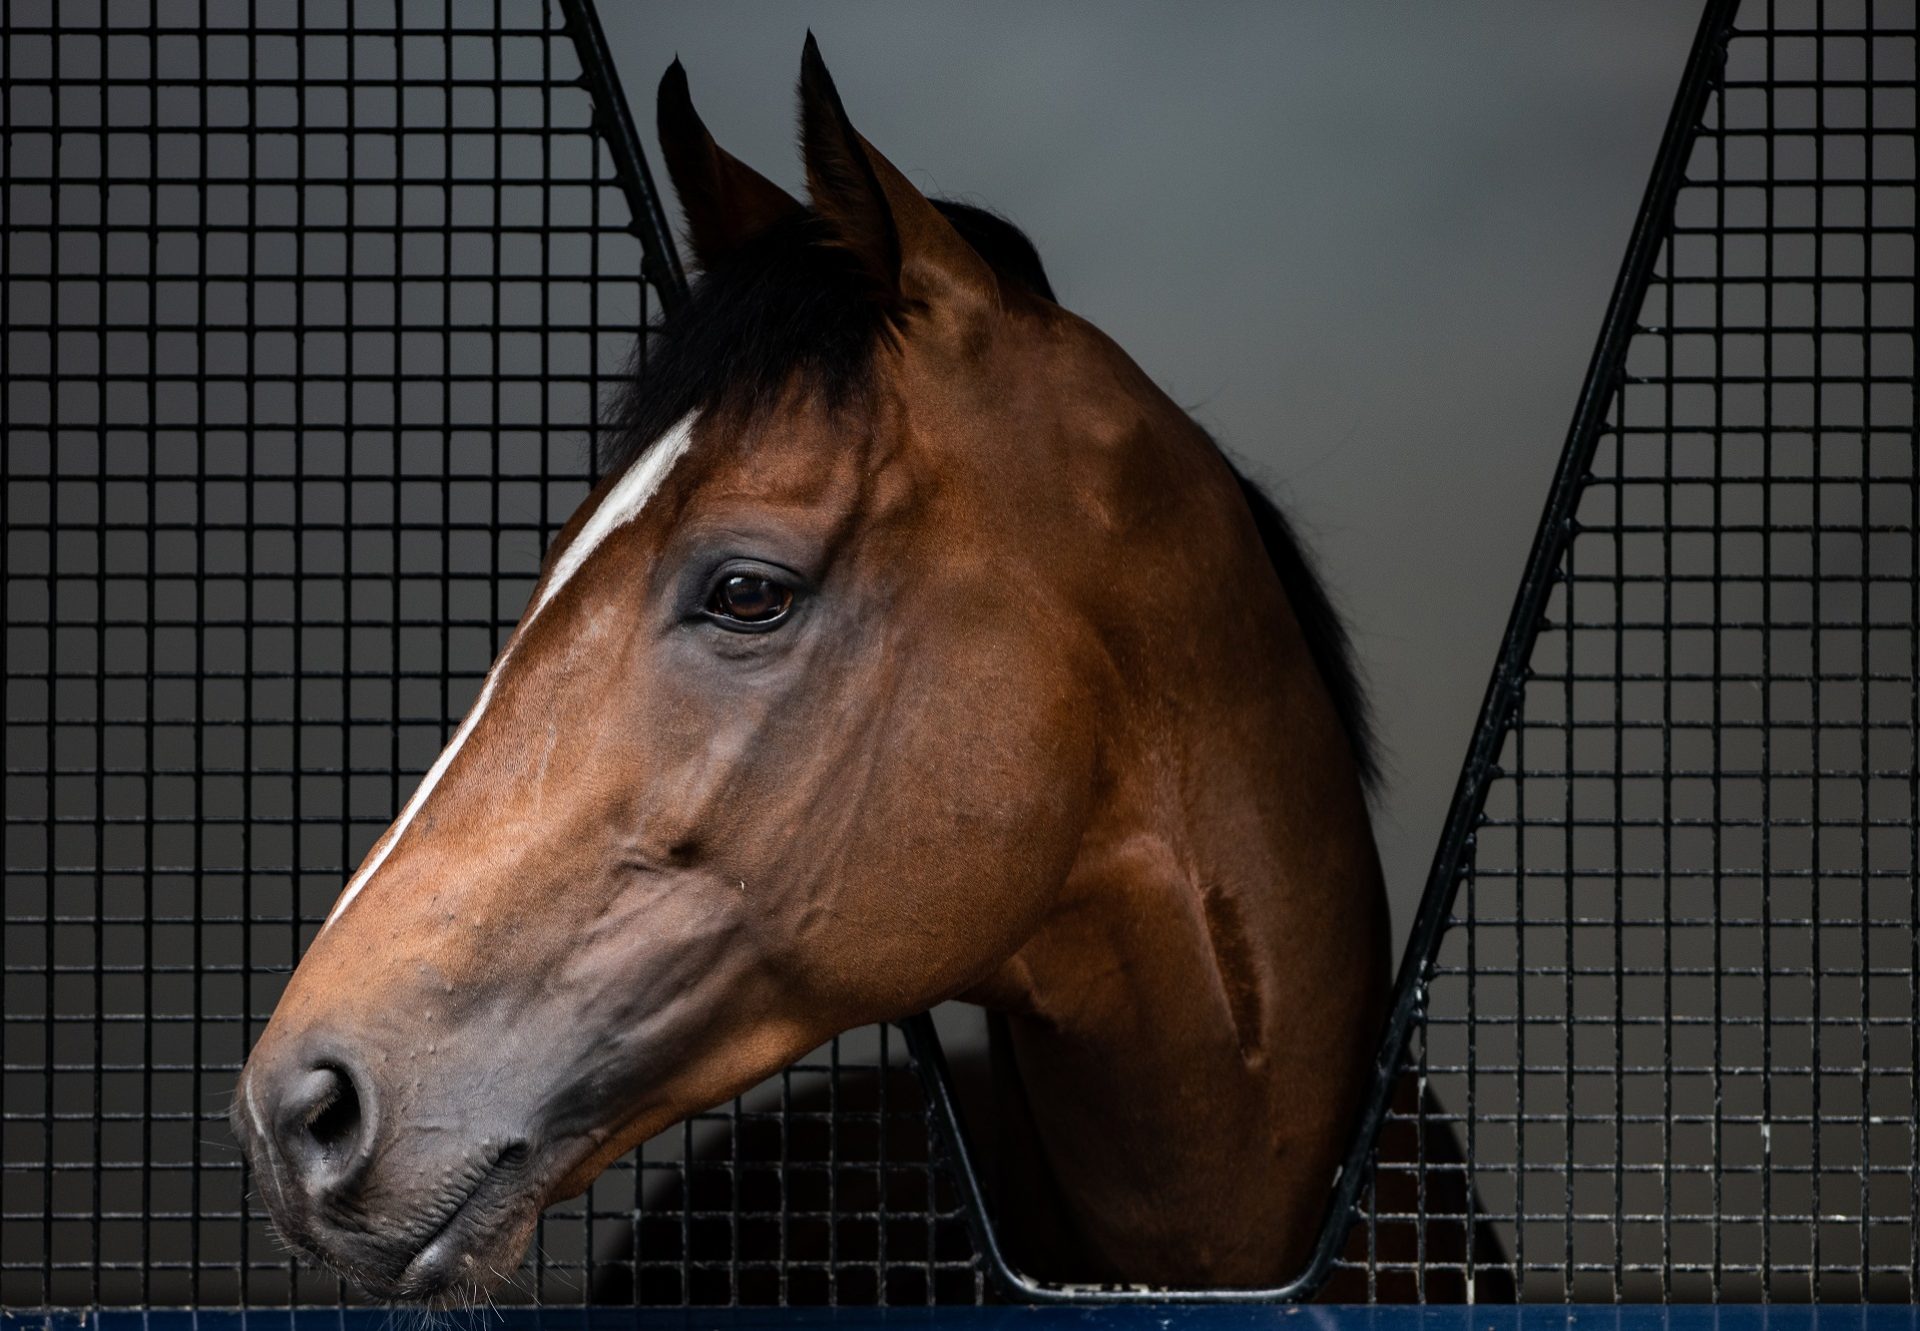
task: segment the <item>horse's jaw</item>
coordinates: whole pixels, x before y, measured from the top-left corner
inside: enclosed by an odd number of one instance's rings
[[[1167,798],[1164,763],[1138,760],[1098,814],[1054,912],[1016,956],[967,996],[1005,1018],[993,1025],[1005,1047],[994,1060],[1001,1143],[997,1212],[1018,1265],[1044,1279],[1139,1282],[1177,1288],[1277,1286],[1301,1273],[1313,1244],[1365,1079],[1390,976],[1386,910],[1380,871],[1357,781],[1345,792],[1310,767],[1276,771],[1267,744],[1221,732],[1192,747],[1209,760],[1180,774],[1179,797]],[[1276,733],[1311,733],[1276,716]]]

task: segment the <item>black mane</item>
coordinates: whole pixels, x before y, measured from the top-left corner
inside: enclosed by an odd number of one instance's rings
[[[872,298],[857,259],[836,244],[814,213],[803,211],[771,227],[696,281],[683,308],[645,331],[626,389],[615,405],[603,471],[619,470],[691,411],[750,411],[767,406],[796,375],[822,393],[830,407],[845,406],[870,385],[876,347],[894,336],[888,307]],[[1371,712],[1347,631],[1302,543],[1275,503],[1235,466],[1242,493],[1350,742],[1363,784],[1372,790],[1380,775]],[[1055,296],[1034,245],[1015,225],[982,208],[938,198],[933,203],[998,274],[1051,301]]]

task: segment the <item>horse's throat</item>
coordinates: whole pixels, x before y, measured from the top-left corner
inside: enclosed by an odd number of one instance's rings
[[[1040,1275],[1073,1280],[1122,1279],[1175,1285],[1272,1283],[1293,1275],[1312,1242],[1377,1020],[1385,960],[1375,917],[1380,884],[1369,838],[1347,836],[1341,852],[1289,863],[1272,838],[1195,836],[1193,830],[1118,819],[1093,835],[1052,916],[1010,964],[972,996],[1004,1017],[995,1055],[1002,1215],[1019,1215],[1009,1246]]]

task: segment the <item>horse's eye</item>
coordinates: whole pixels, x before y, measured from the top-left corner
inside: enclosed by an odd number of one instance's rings
[[[766,626],[777,622],[787,614],[793,602],[793,593],[790,588],[772,578],[757,573],[735,573],[724,578],[714,590],[706,607],[708,613],[718,619],[743,625]]]

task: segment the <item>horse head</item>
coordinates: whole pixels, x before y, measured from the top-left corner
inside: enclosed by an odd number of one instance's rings
[[[1355,977],[1326,989],[1341,1011],[1366,1009],[1342,990],[1371,981],[1354,948],[1306,936],[1273,952],[1267,908],[1244,903],[1271,856],[1251,851],[1216,875],[1205,835],[1253,846],[1331,836],[1342,849],[1313,852],[1340,884],[1368,874],[1358,767],[1236,476],[1202,433],[1105,336],[1055,304],[1024,238],[976,210],[933,203],[856,132],[809,37],[800,94],[807,206],[721,150],[695,114],[677,61],[659,90],[661,143],[703,275],[618,406],[619,444],[605,475],[552,544],[527,606],[447,747],[348,883],[290,981],[240,1078],[232,1118],[281,1234],[380,1296],[442,1300],[494,1286],[517,1263],[544,1206],[583,1191],[612,1160],[673,1123],[744,1091],[836,1033],[965,995],[1066,1033],[1124,1008],[1115,974],[1158,975],[1124,960],[1162,926],[1123,929],[1086,902],[1171,873],[1211,884],[1170,930],[1223,962],[1222,978],[1166,1019],[1173,1037],[1249,1067],[1288,1038],[1265,987],[1293,947]],[[1191,778],[1201,767],[1242,774],[1246,796],[1198,810]],[[1147,809],[1198,816],[1180,837],[1140,832]],[[1281,801],[1273,772],[1299,768],[1317,794]],[[1313,1124],[1344,1111],[1339,1096],[1296,1109]],[[1276,757],[1265,739],[1279,725],[1292,749]]]

